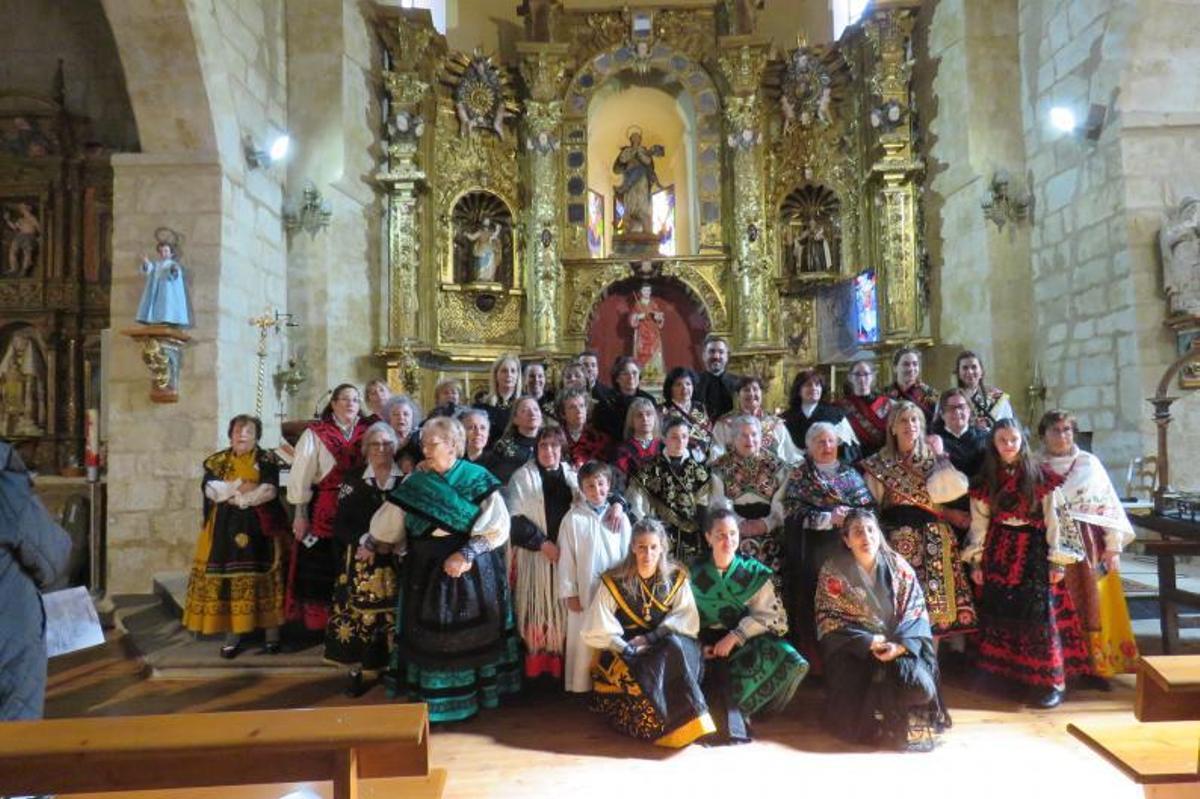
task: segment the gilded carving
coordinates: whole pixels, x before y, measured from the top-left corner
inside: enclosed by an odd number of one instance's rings
[[[685,54],[692,60],[698,63],[703,63],[711,59],[716,50],[715,28],[712,13],[709,9],[685,10],[676,10],[664,9],[656,12],[654,23],[656,36],[676,50]]]
[[[489,312],[481,311],[477,305],[475,292],[443,291],[438,292],[438,325],[439,343],[476,345],[485,344],[521,346],[523,340],[522,327],[522,313],[524,305],[522,298],[505,292],[493,295],[496,303]]]

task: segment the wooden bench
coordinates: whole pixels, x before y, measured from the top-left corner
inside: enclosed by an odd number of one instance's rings
[[[1139,661],[1134,713],[1137,719],[1144,722],[1151,722],[1200,719],[1200,655],[1142,657]]]
[[[1092,723],[1085,726],[1068,723],[1067,731],[1115,766],[1134,782],[1144,786],[1146,796],[1156,799],[1195,798],[1200,792],[1200,720],[1147,723]]]
[[[428,715],[424,704],[393,704],[369,706],[123,717],[97,717],[0,723],[0,795],[139,791],[331,781],[333,799],[361,799],[359,780],[402,778],[415,795],[439,795],[445,774],[430,774],[428,756]]]

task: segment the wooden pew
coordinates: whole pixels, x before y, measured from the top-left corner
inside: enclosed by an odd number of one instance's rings
[[[0,723],[0,793],[11,795],[110,792],[331,781],[333,799],[362,799],[359,781],[383,778],[409,778],[416,795],[444,783],[444,774],[431,780],[428,762],[428,715],[424,704],[391,704],[370,706],[124,717],[97,717]]]
[[[1066,725],[1069,732],[1115,766],[1134,782],[1143,785],[1147,799],[1194,799],[1200,792],[1200,720],[1145,723],[1092,723],[1082,727],[1073,723]]]
[[[1134,713],[1137,719],[1144,722],[1151,722],[1200,719],[1200,655],[1142,657],[1139,661]]]

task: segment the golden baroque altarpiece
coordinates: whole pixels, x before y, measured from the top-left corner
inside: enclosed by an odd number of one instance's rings
[[[66,111],[61,66],[54,97],[0,93],[0,438],[13,443],[29,465],[45,474],[82,475],[85,410],[100,407],[100,332],[109,326],[113,178],[108,153],[93,142],[89,120]]]
[[[517,43],[515,63],[499,63],[489,54],[452,52],[424,10],[380,9],[376,23],[386,51],[381,71],[387,122],[385,167],[377,177],[388,198],[388,293],[381,355],[394,387],[431,395],[432,382],[445,375],[469,375],[474,386],[486,385],[486,364],[505,351],[558,364],[587,346],[588,325],[610,286],[642,275],[682,286],[714,331],[731,338],[734,371],[761,375],[781,398],[782,376],[820,362],[816,329],[817,290],[871,267],[878,279],[878,340],[868,347],[884,353],[904,344],[930,344],[924,299],[926,266],[921,234],[919,124],[911,93],[912,35],[918,0],[881,0],[835,44],[777,52],[730,0],[699,9],[567,10],[554,0],[528,2],[525,40]],[[599,254],[588,248],[589,109],[602,87],[638,85],[646,80],[685,98],[693,118],[694,252],[642,259]]]

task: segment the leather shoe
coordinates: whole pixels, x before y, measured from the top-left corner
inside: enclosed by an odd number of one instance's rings
[[[1029,702],[1029,706],[1039,709],[1051,709],[1057,707],[1062,703],[1064,696],[1064,690],[1057,688],[1052,688],[1048,690],[1034,695]]]
[[[234,659],[239,654],[241,647],[240,642],[239,644],[227,645],[220,647],[220,657],[224,659]]]
[[[281,651],[281,643],[278,641],[269,641],[265,643],[264,648],[265,653],[269,655],[278,655]]]

